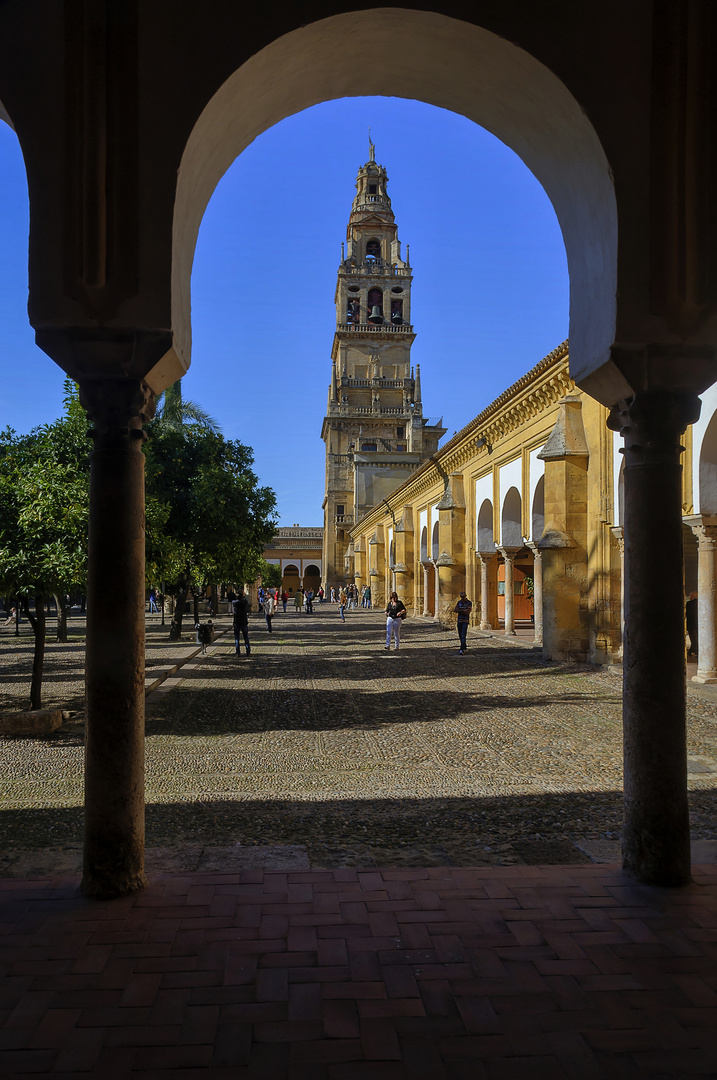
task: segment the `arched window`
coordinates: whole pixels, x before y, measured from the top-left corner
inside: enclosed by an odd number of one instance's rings
[[[369,290],[367,298],[368,318],[371,321],[383,321],[383,294],[381,290],[377,288],[373,288]]]
[[[704,436],[700,452],[699,469],[699,512],[703,514],[717,514],[717,412],[709,422]]]
[[[422,530],[420,544],[420,560],[423,564],[428,560],[427,543],[427,528],[424,526]]]
[[[522,509],[521,496],[516,487],[511,487],[506,494],[503,505],[502,516],[501,543],[507,548],[519,548],[523,546],[522,527],[521,523]]]
[[[432,559],[435,560],[439,557],[439,523],[435,522],[432,533]]]
[[[373,238],[368,240],[366,247],[366,258],[372,260],[381,258],[381,245],[379,239]]]
[[[536,485],[533,498],[531,521],[532,540],[536,542],[541,538],[544,528],[544,476],[542,476]]]
[[[493,536],[493,508],[491,500],[485,499],[482,504],[479,511],[477,525],[478,552],[482,554],[488,554],[494,552],[496,547]]]

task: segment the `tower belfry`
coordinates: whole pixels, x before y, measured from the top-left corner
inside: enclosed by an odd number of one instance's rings
[[[391,202],[387,192],[388,178],[385,167],[377,163],[369,128],[369,159],[359,170],[335,289],[336,321],[328,402],[321,433],[326,445],[326,492],[324,502],[324,576],[329,586],[346,580],[344,558],[351,526],[406,479],[427,458],[434,454],[445,429],[423,417],[419,374],[414,378],[409,355],[415,335],[411,321],[412,272],[407,256],[403,259]]]

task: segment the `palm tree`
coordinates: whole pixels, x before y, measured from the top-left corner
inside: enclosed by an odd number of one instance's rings
[[[176,381],[160,394],[157,400],[156,418],[160,426],[166,429],[180,432],[188,425],[195,425],[209,431],[219,433],[220,429],[218,423],[200,406],[194,402],[182,398],[181,381]]]

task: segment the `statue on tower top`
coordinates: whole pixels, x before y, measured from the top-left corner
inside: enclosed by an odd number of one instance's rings
[[[369,126],[369,161],[375,163],[375,145],[371,139],[371,129]]]

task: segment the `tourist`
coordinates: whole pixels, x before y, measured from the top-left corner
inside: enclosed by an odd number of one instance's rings
[[[690,656],[698,657],[698,592],[692,591],[685,606],[686,629],[689,636],[690,646],[687,655]]]
[[[472,608],[472,603],[467,597],[465,592],[461,590],[459,599],[453,611],[457,616],[457,627],[460,645],[459,654],[463,655],[467,649],[466,639],[470,616]]]
[[[336,601],[335,587],[331,587],[330,594],[330,601],[333,605]]]
[[[371,610],[371,589],[370,585],[366,585],[364,592],[364,605],[367,609]]]
[[[149,592],[149,612],[152,613],[153,612],[158,613],[158,607],[156,601],[156,591],[155,587],[152,587]]]
[[[284,589],[281,593],[281,599],[283,607],[283,612],[286,613],[287,609],[287,603],[289,598],[287,593]]]
[[[324,591],[323,586],[320,585],[320,586],[317,593],[318,599],[320,604],[322,604],[324,599]]]
[[[348,599],[346,589],[342,587],[339,593],[339,614],[343,623],[345,623],[345,611]]]
[[[307,614],[313,614],[313,600],[314,594],[312,589],[307,590],[306,599],[307,603],[306,610]]]
[[[251,653],[248,632],[248,626],[249,602],[242,588],[239,588],[236,598],[232,602],[233,622],[233,626],[235,641],[235,652],[238,657],[240,654],[240,634],[243,638],[247,657]]]
[[[301,608],[301,594],[300,589],[297,589],[294,598],[294,604],[295,612],[299,612]]]
[[[385,610],[387,617],[386,640],[385,650],[389,650],[392,636],[395,640],[395,650],[399,650],[400,636],[400,628],[402,620],[407,616],[407,611],[403,602],[399,600],[397,592],[391,592],[388,604]]]
[[[274,597],[271,593],[267,593],[265,597],[263,606],[268,632],[272,634],[272,619],[275,609],[275,602]]]

